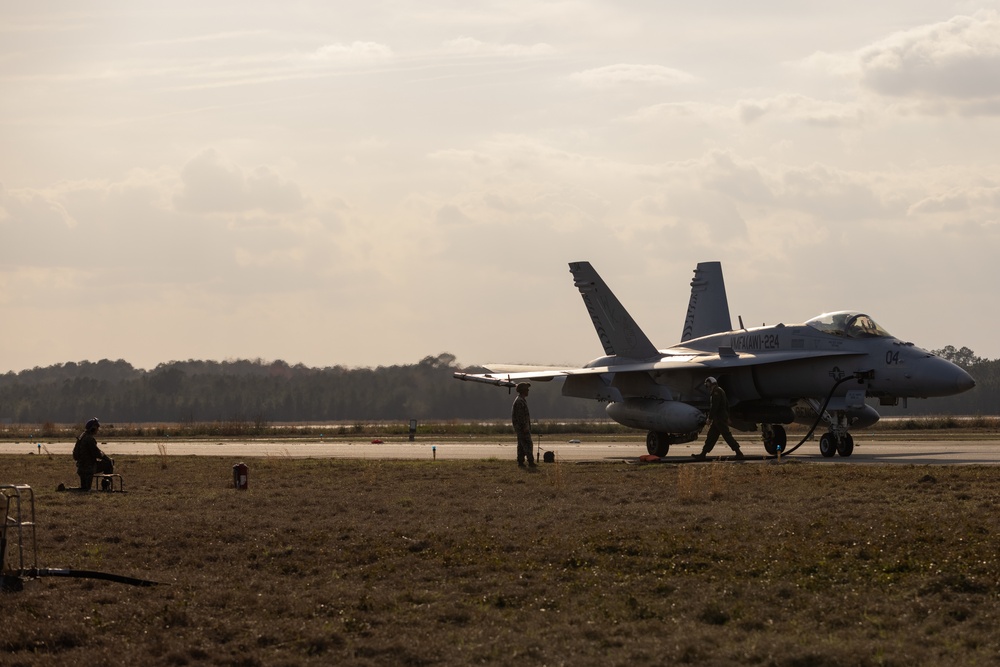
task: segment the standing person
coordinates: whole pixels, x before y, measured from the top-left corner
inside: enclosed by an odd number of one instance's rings
[[[530,418],[528,406],[526,401],[530,388],[530,383],[523,382],[516,385],[517,397],[514,401],[512,408],[512,422],[517,438],[517,459],[519,467],[525,467],[525,459],[530,467],[536,467],[533,454],[533,443],[530,431]]]
[[[80,490],[90,490],[95,472],[109,472],[108,467],[112,460],[104,454],[97,444],[96,435],[100,427],[98,418],[93,418],[86,423],[85,430],[77,440],[73,453],[80,481]]]
[[[729,428],[729,408],[727,395],[714,377],[707,377],[704,384],[710,391],[710,406],[708,416],[709,431],[702,451],[698,454],[691,454],[696,460],[704,460],[715,445],[720,434],[734,452],[737,459],[743,459],[744,457],[739,445],[732,435]]]

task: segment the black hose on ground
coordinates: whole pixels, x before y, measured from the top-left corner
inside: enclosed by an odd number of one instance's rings
[[[35,577],[44,577],[48,576],[57,577],[82,578],[105,580],[129,585],[146,587],[150,586],[163,585],[158,582],[123,576],[109,573],[81,570],[75,570],[64,568],[41,568],[37,569],[30,569],[23,572],[24,576]]]
[[[840,379],[836,381],[833,385],[817,415],[817,417],[813,424],[800,442],[791,448],[781,452],[781,456],[786,456],[791,454],[811,438],[816,428],[822,420],[823,414],[828,406],[837,388],[845,382],[852,380],[859,380],[860,374],[856,373]],[[779,458],[776,455],[769,458]]]

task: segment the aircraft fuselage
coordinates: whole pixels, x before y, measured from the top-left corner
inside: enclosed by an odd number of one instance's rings
[[[845,383],[833,394],[842,396],[862,385],[868,397],[879,398],[885,405],[901,398],[923,398],[952,395],[969,389],[975,384],[970,375],[954,364],[912,344],[886,334],[861,338],[821,331],[805,324],[801,325],[762,327],[716,334],[692,340],[665,351],[669,354],[696,352],[720,356],[718,366],[714,371],[727,389],[731,402],[781,399],[789,397],[823,399],[828,395],[834,383],[856,373],[864,373],[868,376],[859,384]],[[781,360],[782,354],[810,352],[816,355]],[[755,364],[745,364],[746,358],[754,358]]]
[[[588,262],[572,262],[569,268],[606,354],[578,368],[494,369],[484,374],[455,373],[455,378],[511,387],[519,381],[563,380],[562,394],[605,402],[608,417],[628,427],[647,430],[647,451],[663,457],[671,444],[693,441],[705,423],[710,393],[704,381],[712,376],[725,391],[730,405],[730,423],[741,430],[762,430],[765,448],[770,455],[784,450],[785,434],[782,424],[827,422],[831,430],[819,440],[823,456],[850,456],[854,446],[848,429],[875,424],[880,415],[865,399],[877,399],[881,405],[894,405],[901,399],[949,396],[974,388],[975,380],[959,366],[891,335],[866,314],[853,311],[828,312],[801,324],[732,329],[720,262],[701,262],[696,268],[680,344],[658,350]]]

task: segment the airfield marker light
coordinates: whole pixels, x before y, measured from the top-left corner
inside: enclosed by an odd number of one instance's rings
[[[436,460],[436,445],[433,445],[432,448],[432,456],[433,460]]]

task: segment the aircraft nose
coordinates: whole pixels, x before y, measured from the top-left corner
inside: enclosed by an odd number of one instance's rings
[[[919,391],[922,397],[947,396],[965,392],[976,386],[976,382],[968,372],[950,361],[934,356],[927,356],[922,362],[911,367],[911,373],[907,376],[916,383],[913,388]]]
[[[976,383],[974,379],[971,375],[962,369],[959,369],[960,373],[957,380],[957,385],[958,393],[961,393],[970,390],[976,386]]]

